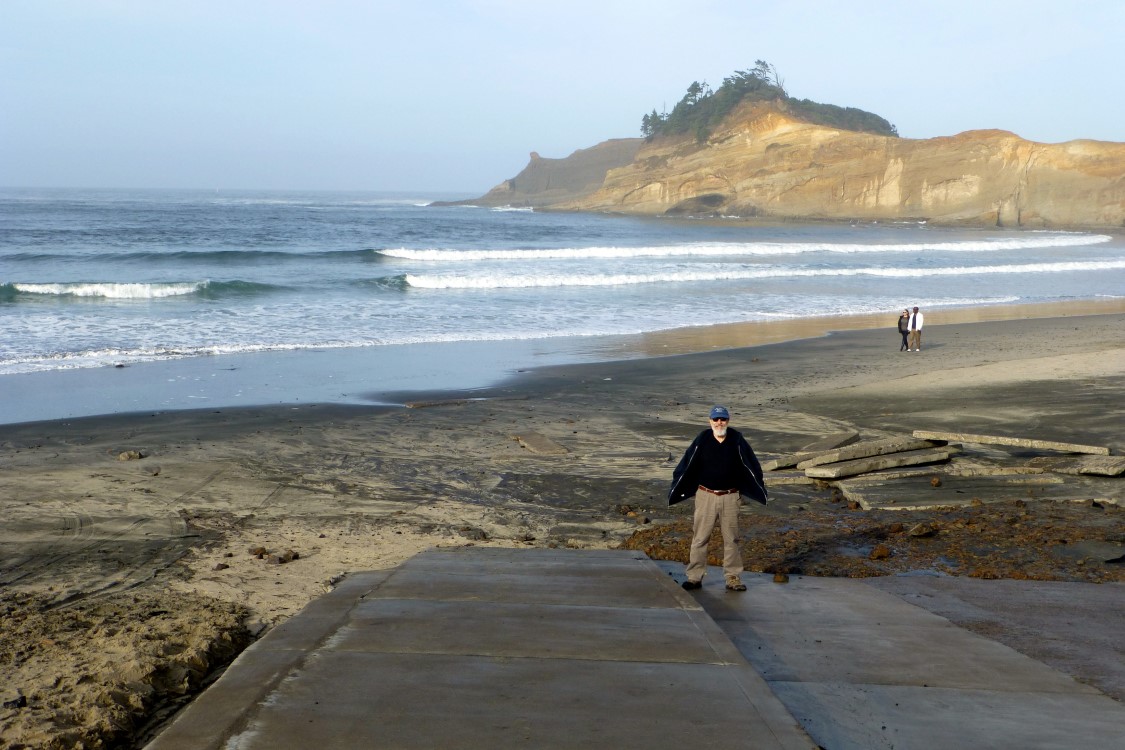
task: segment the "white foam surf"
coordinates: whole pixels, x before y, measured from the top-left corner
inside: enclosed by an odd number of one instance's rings
[[[630,247],[602,246],[567,248],[488,249],[471,250],[432,248],[399,248],[378,250],[379,254],[389,257],[425,261],[528,260],[571,260],[658,257],[712,257],[796,255],[808,253],[917,253],[929,251],[952,252],[986,252],[1087,246],[1112,241],[1111,235],[1066,234],[952,242],[879,244],[865,243],[791,243],[769,242],[727,243],[693,243],[662,246]]]
[[[18,291],[27,294],[116,299],[152,299],[193,294],[205,288],[208,282],[169,283],[13,283],[12,287]]]
[[[1125,269],[1125,260],[1106,261],[1041,263],[985,266],[924,268],[920,267],[874,267],[823,269],[784,267],[721,267],[699,270],[674,270],[652,273],[512,275],[504,274],[457,275],[407,274],[405,278],[410,287],[422,289],[501,289],[588,286],[615,286],[645,284],[745,280],[792,277],[837,277],[860,276],[903,278],[926,276],[947,276],[991,274],[1056,273]]]
[[[125,347],[86,348],[65,352],[0,356],[0,375],[95,368],[215,356],[315,350],[320,351],[420,344],[521,341],[575,337],[579,338],[612,335],[634,335],[683,327],[682,321],[658,315],[613,317],[571,321],[561,324],[556,321],[538,326],[517,325],[494,328],[488,326],[425,331],[414,328],[384,331],[377,337],[326,338],[313,332],[286,333],[277,341],[256,340],[196,346],[185,341],[179,345],[156,345]],[[893,317],[898,306],[885,300],[839,300],[821,299],[813,306],[817,313],[811,316],[807,308],[752,311],[734,308],[722,311],[711,322],[717,324],[884,313]],[[1018,302],[1018,297],[978,297],[922,298],[914,301],[927,310],[944,307],[972,307]],[[97,331],[89,331],[82,339],[97,335]]]

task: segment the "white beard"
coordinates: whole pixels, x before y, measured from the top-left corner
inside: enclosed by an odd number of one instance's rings
[[[721,438],[725,438],[727,431],[727,425],[723,425],[719,427],[712,427],[713,434],[717,439]]]

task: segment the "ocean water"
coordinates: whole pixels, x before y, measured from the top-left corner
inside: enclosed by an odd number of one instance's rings
[[[915,303],[926,311],[941,308],[1125,296],[1125,237],[1093,233],[951,229],[918,224],[838,224],[755,226],[745,224],[428,205],[438,196],[418,194],[0,189],[0,394],[58,381],[30,376],[164,364],[160,377],[199,368],[250,367],[260,353],[296,372],[308,362],[299,354],[335,352],[355,366],[368,357],[383,364],[365,380],[367,390],[431,384],[422,370],[442,361],[447,380],[474,371],[473,341],[507,353],[498,364],[511,369],[523,356],[551,354],[554,342],[716,323],[896,311]],[[209,403],[253,402],[256,395],[243,389],[212,398]],[[9,402],[0,422],[26,418]],[[139,407],[191,405],[176,399]],[[478,380],[498,374],[483,363]],[[88,414],[107,407],[91,398]],[[408,361],[414,372],[389,364]],[[456,364],[440,354],[457,351]],[[67,414],[85,411],[72,403]]]

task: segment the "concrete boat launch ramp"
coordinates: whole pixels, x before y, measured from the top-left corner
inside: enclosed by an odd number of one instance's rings
[[[459,548],[429,550],[392,571],[356,575],[254,644],[149,747],[155,750],[218,748],[464,748],[683,747],[701,743],[705,747],[816,748],[782,704],[695,599],[642,553],[618,551],[535,550]]]
[[[395,748],[756,748],[1121,747],[1125,707],[1098,691],[993,641],[969,633],[920,608],[854,580],[802,578],[782,587],[767,576],[746,576],[749,592],[726,592],[719,571],[711,570],[702,590],[690,594],[680,588],[682,566],[654,562],[636,551],[470,548],[430,549],[392,570],[355,574],[246,650],[219,679],[148,746],[149,750]]]

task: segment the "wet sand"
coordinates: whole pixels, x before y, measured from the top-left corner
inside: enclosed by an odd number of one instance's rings
[[[762,459],[794,451],[822,436],[852,428],[867,438],[944,428],[1108,446],[1116,456],[1125,452],[1119,414],[1125,376],[1125,313],[1119,300],[1089,307],[971,311],[970,316],[1008,315],[1012,319],[954,323],[953,311],[928,311],[921,353],[900,353],[898,333],[882,318],[824,337],[824,329],[850,328],[836,318],[812,323],[728,326],[602,342],[607,362],[531,369],[492,387],[464,392],[380,394],[412,407],[350,405],[243,407],[109,416],[0,426],[0,572],[2,737],[66,741],[133,734],[178,692],[189,696],[215,667],[240,647],[239,616],[252,636],[289,617],[349,572],[390,567],[433,545],[616,547],[640,531],[685,522],[690,504],[667,508],[664,498],[672,467],[715,403],[727,404]],[[1102,533],[1111,546],[1124,480],[1073,479],[1031,498],[998,484],[974,488],[984,508],[1020,502],[1064,514],[1052,522],[1059,533]],[[746,509],[750,540],[780,539],[779,529],[804,512],[857,519],[826,486],[778,483],[766,515]],[[1074,577],[1074,561],[1060,557],[1055,569],[1070,581],[1119,580],[1120,565],[1086,561],[1102,578]],[[778,549],[764,547],[748,568],[776,562]],[[979,460],[1015,461],[1028,458],[1017,450]],[[1094,499],[1103,515],[1071,519],[1069,508],[1091,513]],[[903,485],[905,493],[931,492],[928,482]],[[134,665],[124,674],[115,666],[123,653]],[[658,352],[669,356],[614,360]],[[1119,595],[1120,582],[1104,590]]]
[[[121,366],[2,375],[4,399],[0,399],[0,426],[29,421],[66,420],[101,414],[320,404],[372,405],[396,402],[395,392],[481,389],[530,368],[662,356],[760,345],[823,336],[834,330],[884,329],[897,343],[896,310],[884,315],[810,317],[681,329],[640,335],[572,337],[531,340],[472,341],[231,354],[135,363],[122,362]],[[926,312],[928,325],[1125,312],[1125,298],[1033,305],[937,309]]]
[[[852,315],[846,316],[834,315],[772,320],[678,329],[651,333],[618,341],[611,341],[598,351],[649,356],[662,356],[785,342],[822,336],[834,332],[884,329],[896,343],[896,310],[886,314]],[[1118,298],[1031,304],[1018,304],[955,308],[937,308],[924,311],[926,324],[936,330],[938,326],[995,321],[1023,320],[1119,313],[1125,313],[1125,297]]]

